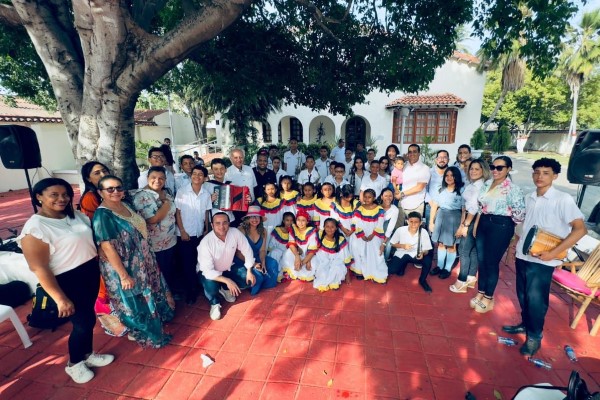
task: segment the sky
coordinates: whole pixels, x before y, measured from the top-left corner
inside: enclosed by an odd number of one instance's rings
[[[571,20],[571,25],[577,25],[581,20],[583,13],[591,11],[600,8],[600,0],[588,0],[587,4],[583,5],[583,1],[576,1],[579,5],[579,10]],[[469,50],[471,54],[475,54],[480,47],[481,41],[477,38],[469,38],[464,44]]]

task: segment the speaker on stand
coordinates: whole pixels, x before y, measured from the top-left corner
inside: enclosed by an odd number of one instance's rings
[[[0,157],[5,168],[8,169],[24,169],[34,213],[37,213],[37,209],[36,202],[33,196],[31,181],[29,176],[28,169],[41,167],[41,154],[35,131],[28,127],[17,125],[4,125],[0,127]]]
[[[567,178],[570,183],[582,185],[581,189],[578,193],[577,202],[578,207],[581,207],[587,186],[590,185],[600,185],[600,130],[587,130],[579,133],[572,150],[567,171]]]

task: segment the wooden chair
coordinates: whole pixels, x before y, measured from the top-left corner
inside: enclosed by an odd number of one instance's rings
[[[557,284],[561,290],[571,297],[573,302],[577,301],[581,303],[579,310],[572,323],[570,328],[575,329],[579,321],[584,314],[589,304],[594,303],[600,305],[600,244],[593,251],[585,262],[580,262],[564,263],[553,272],[553,282]],[[600,316],[598,316],[590,332],[591,336],[596,336],[600,327]]]

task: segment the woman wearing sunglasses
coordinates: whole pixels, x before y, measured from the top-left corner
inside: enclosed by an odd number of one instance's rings
[[[498,156],[490,166],[492,177],[481,189],[478,199],[480,206],[480,214],[473,233],[476,238],[476,247],[479,266],[478,295],[471,300],[470,305],[476,312],[485,313],[492,310],[494,306],[493,296],[499,277],[499,262],[506,251],[514,234],[515,224],[520,223],[524,220],[525,212],[524,196],[522,190],[511,181],[509,174],[512,169],[512,160],[506,156]]]
[[[130,338],[145,347],[162,347],[170,341],[171,337],[163,331],[163,323],[171,320],[174,315],[174,301],[157,264],[148,239],[148,229],[144,219],[122,201],[125,195],[121,179],[108,175],[102,178],[98,184],[98,191],[103,200],[101,206],[97,209],[93,219],[95,239],[106,255],[106,259],[100,259],[100,269],[108,291],[111,303],[120,320],[130,331]]]

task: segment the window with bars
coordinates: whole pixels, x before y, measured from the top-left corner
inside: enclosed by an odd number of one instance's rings
[[[270,124],[268,123],[263,122],[262,124],[262,128],[263,142],[266,143],[271,143],[272,141],[272,133]]]
[[[298,142],[302,142],[303,140],[302,124],[301,123],[297,118],[291,117],[290,118],[290,139],[295,138]]]
[[[413,111],[406,117],[404,131],[404,143],[424,143],[424,139],[427,135],[433,138],[432,143],[454,143],[455,139],[456,131],[457,110],[453,109],[419,109]],[[392,137],[394,143],[401,143],[402,119],[399,110],[395,110]]]

